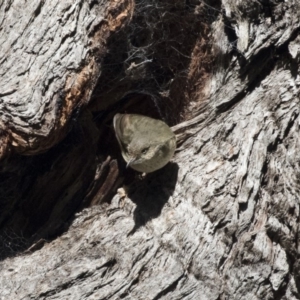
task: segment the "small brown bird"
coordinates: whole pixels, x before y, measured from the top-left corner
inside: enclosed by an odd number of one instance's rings
[[[123,158],[127,163],[127,167],[130,167],[140,172],[150,173],[163,167],[169,162],[175,151],[176,145],[176,139],[174,134],[167,124],[163,122],[163,121],[140,115],[134,114],[116,114],[114,117],[113,122],[115,133],[120,146]]]

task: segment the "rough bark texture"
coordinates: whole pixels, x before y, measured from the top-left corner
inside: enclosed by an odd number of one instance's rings
[[[300,144],[299,139],[300,4],[297,0],[237,1],[228,0],[210,1],[157,0],[131,1],[15,1],[0,1],[1,126],[0,239],[1,244],[0,299],[202,299],[300,299],[299,198]],[[178,148],[173,161],[164,168],[141,179],[125,168],[111,128],[111,119],[116,112],[138,112],[162,118],[174,127],[178,140]],[[127,184],[127,196],[115,192],[123,184]]]

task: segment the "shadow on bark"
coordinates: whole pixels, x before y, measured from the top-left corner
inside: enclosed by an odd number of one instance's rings
[[[134,187],[132,186],[128,196],[137,206],[134,212],[134,219],[135,225],[130,234],[132,234],[142,226],[146,225],[149,221],[153,219],[158,217],[161,213],[163,208],[168,201],[169,197],[173,195],[175,188],[178,176],[178,172],[179,168],[176,163],[169,163],[168,165],[161,169],[153,173],[148,174],[144,179],[137,183],[133,183]]]

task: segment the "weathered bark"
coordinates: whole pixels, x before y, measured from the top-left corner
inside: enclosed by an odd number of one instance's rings
[[[28,3],[17,1],[0,3],[1,21],[1,127],[2,131],[1,192],[1,242],[0,299],[13,299],[300,299],[299,222],[299,121],[300,4],[297,0],[277,1],[171,1],[67,1],[54,3],[38,1]],[[178,148],[173,161],[164,168],[141,179],[134,178],[133,173],[125,169],[110,124],[115,112],[138,112],[161,117],[173,125],[178,138]],[[115,192],[123,183],[129,185],[126,198]]]

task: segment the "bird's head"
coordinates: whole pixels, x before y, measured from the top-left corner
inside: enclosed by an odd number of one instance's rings
[[[129,159],[126,167],[128,167],[136,165],[141,165],[146,162],[152,159],[155,155],[157,151],[158,145],[151,145],[148,143],[143,142],[145,141],[137,142],[134,141],[129,145],[128,150],[128,157]]]

